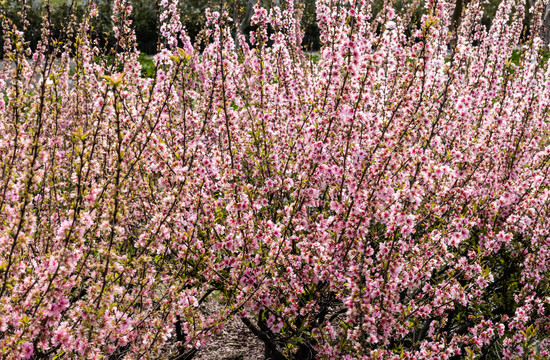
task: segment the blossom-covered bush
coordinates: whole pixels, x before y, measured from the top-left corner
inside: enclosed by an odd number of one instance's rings
[[[458,26],[451,26],[454,2],[426,1],[421,22],[410,21],[414,8],[395,8],[389,0],[375,13],[367,0],[317,0],[317,15],[323,48],[315,60],[300,48],[302,34],[292,1],[269,10],[256,6],[252,21],[254,32],[235,40],[234,25],[224,7],[207,11],[205,35],[192,45],[180,21],[175,0],[160,0],[160,45],[153,78],[143,77],[127,0],[114,0],[113,18],[118,45],[106,54],[88,36],[98,9],[91,5],[84,21],[68,20],[66,33],[53,38],[46,14],[37,51],[31,54],[21,32],[3,18],[6,59],[0,77],[0,330],[1,359],[190,359],[232,318],[243,322],[265,345],[270,359],[547,359],[550,345],[549,144],[550,74],[540,36],[544,3],[503,0],[489,29],[481,25],[483,2],[469,1]],[[209,313],[202,304],[211,300],[221,305],[221,313]],[[528,9],[532,20],[527,29],[522,23]]]

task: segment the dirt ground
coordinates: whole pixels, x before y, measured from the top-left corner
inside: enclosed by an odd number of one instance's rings
[[[226,324],[220,334],[212,338],[210,342],[196,354],[193,360],[264,360],[264,346],[262,342],[256,338],[244,324],[238,319],[233,319]]]

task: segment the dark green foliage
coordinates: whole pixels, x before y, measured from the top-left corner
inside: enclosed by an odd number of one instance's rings
[[[142,53],[143,54],[140,54],[138,59],[141,65],[142,65],[142,69],[141,70],[142,76],[150,78],[154,77],[155,72],[156,70],[155,65],[153,59],[149,56]]]
[[[96,3],[98,14],[92,25],[92,38],[98,41],[100,47],[110,49],[114,44],[111,15],[112,11],[112,0],[72,0],[68,1],[50,0],[49,13],[46,9],[44,0],[40,1],[41,6],[30,6],[31,1],[27,0],[27,6],[24,10],[25,1],[20,0],[7,0],[0,8],[19,29],[23,28],[23,18],[26,19],[25,38],[33,51],[41,37],[42,20],[48,13],[51,20],[53,37],[58,40],[63,33],[69,18],[78,21],[89,4]],[[146,54],[153,54],[157,52],[158,40],[158,5],[156,0],[128,0],[133,8],[131,20],[136,33],[138,50]],[[208,8],[219,12],[221,5],[220,1],[206,0],[185,0],[180,3],[180,12],[182,21],[189,36],[194,40],[199,34],[205,23],[204,12]],[[313,51],[318,50],[320,46],[319,39],[319,31],[316,25],[315,0],[305,0],[296,4],[296,11],[302,14],[303,45]],[[236,22],[235,26],[239,26],[246,13],[247,0],[230,0],[223,2],[223,7]],[[269,7],[275,5],[274,1],[262,0],[262,5]],[[0,47],[0,54],[3,58],[3,52]],[[244,26],[245,31],[251,28]]]
[[[158,33],[157,8],[154,1],[149,1],[141,0],[139,1],[134,1],[132,16],[133,25],[135,30],[138,46],[138,50],[147,54],[155,54],[157,49]]]

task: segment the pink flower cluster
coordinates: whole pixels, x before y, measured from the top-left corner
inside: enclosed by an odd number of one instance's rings
[[[175,0],[160,1],[160,44],[154,78],[142,77],[127,0],[115,0],[113,18],[118,43],[112,53],[104,53],[89,35],[96,7],[80,22],[70,22],[64,43],[54,41],[45,17],[43,39],[30,61],[23,37],[5,22],[6,65],[0,73],[0,319],[0,359],[62,358],[73,359],[174,359],[192,355],[218,333],[228,319],[237,318],[262,340],[274,359],[446,359],[482,356],[546,358],[550,349],[550,125],[550,74],[540,36],[544,1],[530,1],[530,27],[524,27],[525,0],[502,0],[490,27],[482,26],[483,1],[469,0],[459,24],[452,25],[454,2],[428,0],[418,22],[408,8],[395,8],[389,0],[376,12],[373,2],[358,0],[317,0],[317,14],[322,44],[318,59],[302,50],[298,13],[291,1],[267,10],[256,4],[249,38],[235,32],[226,8],[208,10],[205,35],[193,45],[181,24]],[[208,312],[207,302],[216,302],[221,312]],[[113,62],[96,58],[111,55]]]

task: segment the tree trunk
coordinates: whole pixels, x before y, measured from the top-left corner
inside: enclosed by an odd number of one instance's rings
[[[546,5],[543,17],[542,37],[543,43],[545,48],[548,48],[550,41],[550,0]]]
[[[234,42],[237,49],[241,48],[240,47],[239,38],[239,34],[244,34],[244,30],[249,26],[253,11],[253,8],[257,0],[248,0],[247,3],[245,13],[243,18],[238,25],[235,30]],[[235,14],[234,18],[237,19],[236,14],[238,11],[237,6],[238,8],[238,3],[236,0],[235,5]]]
[[[245,29],[249,26],[253,11],[253,8],[257,0],[248,0],[246,8],[245,14],[239,26],[239,29],[240,33],[243,33]]]

